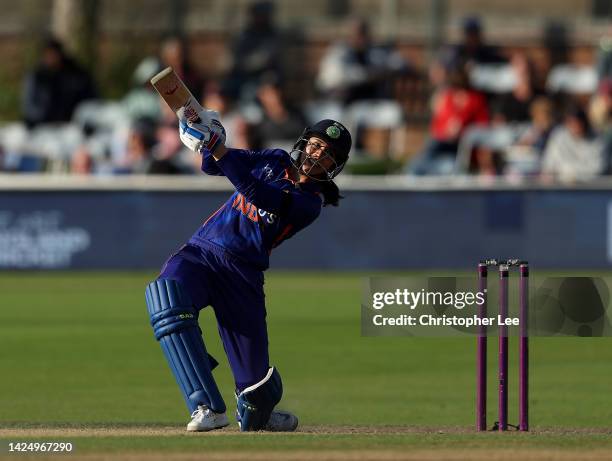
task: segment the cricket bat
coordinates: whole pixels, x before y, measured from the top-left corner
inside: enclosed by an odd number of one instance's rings
[[[177,115],[181,119],[185,119],[190,122],[197,123],[201,122],[198,113],[203,110],[200,104],[192,94],[180,78],[170,66],[163,70],[151,78],[150,82],[155,89],[168,105]]]

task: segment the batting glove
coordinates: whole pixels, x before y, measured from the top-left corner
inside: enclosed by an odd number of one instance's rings
[[[179,135],[182,142],[189,149],[197,153],[202,154],[205,149],[214,152],[217,147],[225,144],[226,137],[226,133],[224,128],[218,120],[218,112],[205,110],[198,113],[201,122],[196,123],[187,121],[179,117]]]

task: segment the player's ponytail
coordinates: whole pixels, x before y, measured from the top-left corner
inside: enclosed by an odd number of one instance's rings
[[[339,189],[334,182],[330,180],[331,181],[325,181],[320,183],[321,187],[321,192],[324,198],[323,202],[323,206],[331,205],[338,206],[340,199],[344,198],[340,193]]]

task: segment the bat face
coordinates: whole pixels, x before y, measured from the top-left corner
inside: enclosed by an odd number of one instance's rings
[[[174,94],[179,88],[178,84],[177,86],[176,84],[173,88],[171,88],[163,93],[167,96],[170,96]]]
[[[192,122],[198,122],[199,118],[198,111],[202,110],[200,105],[188,89],[184,83],[170,66],[156,75],[151,79],[151,83],[156,90],[169,106],[178,116]]]

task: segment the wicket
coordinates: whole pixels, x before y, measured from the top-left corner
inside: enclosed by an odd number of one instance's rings
[[[520,324],[519,337],[519,422],[518,426],[512,426],[521,431],[529,431],[528,416],[528,374],[529,360],[528,341],[528,296],[529,266],[526,261],[515,259],[500,260],[494,259],[480,261],[478,268],[478,290],[484,294],[484,303],[479,306],[477,313],[479,318],[486,318],[488,297],[485,291],[488,285],[488,270],[490,266],[498,268],[500,281],[499,300],[499,315],[501,320],[505,320],[508,316],[508,293],[510,269],[517,266],[519,270],[519,320]],[[476,424],[478,432],[487,430],[486,416],[487,392],[487,326],[480,324],[477,341],[477,371]],[[507,326],[501,325],[499,331],[498,343],[499,355],[498,382],[499,390],[498,415],[500,420],[493,426],[493,430],[506,431],[508,427],[508,337]]]

